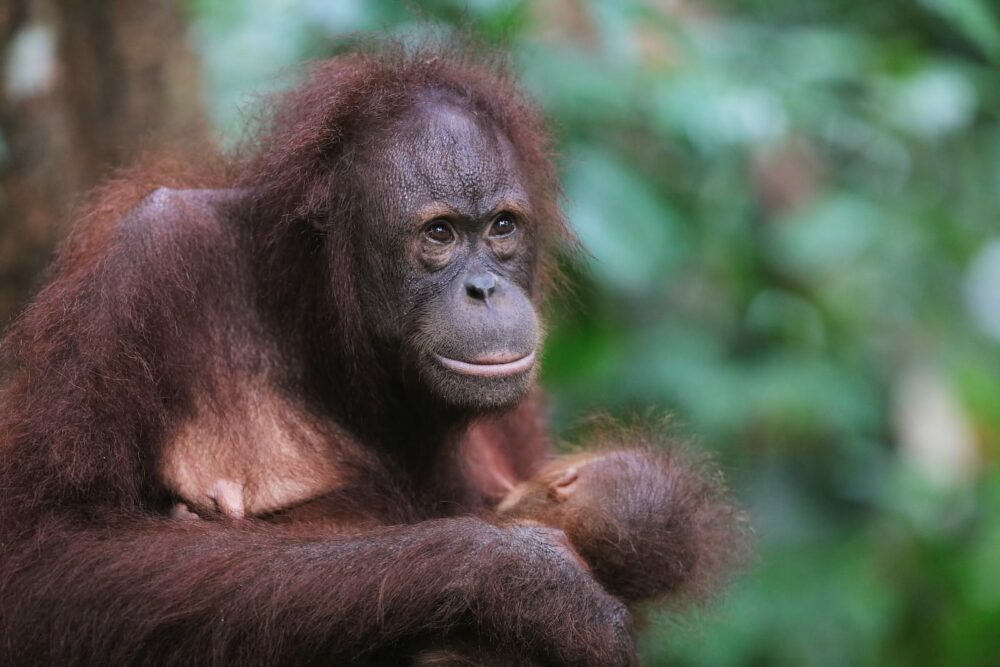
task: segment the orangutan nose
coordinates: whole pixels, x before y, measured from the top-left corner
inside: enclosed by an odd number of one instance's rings
[[[492,273],[486,272],[475,274],[467,279],[465,283],[466,292],[469,297],[475,300],[486,302],[495,293],[497,282],[495,277]]]

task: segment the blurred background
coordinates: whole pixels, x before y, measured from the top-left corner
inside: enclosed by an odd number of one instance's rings
[[[3,0],[0,10],[0,319],[6,322],[30,294],[81,193],[150,145],[237,141],[258,95],[286,85],[300,62],[337,53],[349,33],[376,31],[411,37],[462,29],[510,50],[528,88],[556,125],[569,216],[590,254],[571,270],[577,289],[554,304],[544,380],[551,391],[556,428],[570,440],[588,412],[645,413],[651,406],[672,416],[675,431],[715,454],[752,517],[757,557],[729,593],[714,606],[689,615],[660,614],[641,639],[645,665],[1000,666],[1000,11],[992,0],[544,0],[540,1],[234,0]]]

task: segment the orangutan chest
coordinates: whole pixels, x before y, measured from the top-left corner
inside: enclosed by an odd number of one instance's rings
[[[162,457],[159,470],[163,483],[191,507],[201,512],[220,511],[235,518],[271,513],[313,499],[336,488],[341,478],[330,432],[303,410],[282,399],[275,392],[244,387],[235,392],[236,404],[228,403],[225,410],[214,410],[209,402],[199,405],[194,414],[171,435]]]

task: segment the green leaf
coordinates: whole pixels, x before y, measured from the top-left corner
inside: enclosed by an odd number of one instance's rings
[[[979,47],[986,55],[995,60],[1000,60],[1000,26],[995,15],[988,5],[980,0],[921,0],[921,4],[950,22],[970,41]]]
[[[676,214],[641,177],[609,153],[595,148],[587,149],[580,148],[569,155],[570,166],[564,179],[569,203],[569,217],[589,254],[591,269],[608,285],[625,291],[638,292],[656,288],[662,282],[671,263],[677,259],[682,242],[680,225]]]

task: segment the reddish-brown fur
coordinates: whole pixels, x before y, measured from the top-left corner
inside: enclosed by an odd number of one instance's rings
[[[562,664],[623,665],[634,659],[627,611],[563,551],[553,530],[497,524],[489,509],[509,484],[527,479],[548,455],[537,391],[510,410],[481,420],[422,412],[400,393],[395,360],[372,344],[359,310],[358,279],[344,222],[365,224],[366,176],[352,159],[370,137],[383,133],[416,92],[432,86],[451,90],[505,133],[522,161],[541,228],[540,285],[552,244],[568,237],[555,202],[558,188],[542,123],[500,67],[453,50],[406,52],[385,46],[318,64],[305,84],[279,98],[245,153],[214,168],[139,169],[100,189],[59,251],[46,284],[3,341],[3,362],[9,370],[0,400],[0,664],[292,664],[355,661],[395,664],[417,647],[462,640],[525,664],[537,658]],[[286,488],[266,475],[273,444],[262,432],[307,449],[320,442],[334,467],[289,464],[296,493],[247,505],[250,518],[236,521],[201,507],[205,521],[177,520],[169,512],[189,491],[169,474],[174,452],[208,476],[239,473],[267,491]]]
[[[748,535],[743,513],[730,501],[717,469],[676,440],[648,427],[622,427],[605,422],[579,452],[554,458],[526,480],[513,487],[497,508],[504,521],[541,523],[561,529],[578,556],[607,589],[642,613],[664,602],[673,605],[703,601],[720,587],[745,557]],[[522,663],[471,647],[454,645],[427,650],[419,655],[416,665],[458,667],[480,664],[495,667]]]
[[[630,603],[651,603],[663,599],[688,600],[706,597],[739,561],[745,544],[742,515],[728,499],[719,474],[676,442],[643,429],[611,428],[589,444],[584,452],[557,458],[517,487],[498,505],[501,515],[509,519],[537,521],[563,530],[573,546],[606,589]]]

